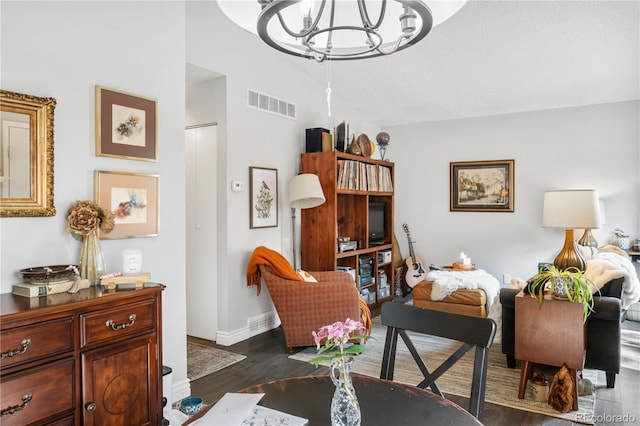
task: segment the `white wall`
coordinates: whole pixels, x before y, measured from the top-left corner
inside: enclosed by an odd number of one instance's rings
[[[541,218],[543,191],[553,189],[590,188],[598,190],[601,198],[605,200],[606,223],[602,229],[592,231],[601,246],[611,239],[614,227],[622,228],[634,238],[640,237],[640,178],[637,171],[640,160],[640,102],[629,102],[418,124],[388,128],[391,138],[387,156],[396,163],[396,231],[403,256],[408,256],[408,245],[401,226],[404,221],[409,225],[416,253],[428,264],[445,265],[452,262],[460,251],[464,251],[479,268],[485,269],[501,280],[503,272],[526,279],[534,274],[539,261],[552,261],[563,245],[564,234],[562,230],[541,228]],[[449,212],[449,162],[515,159],[515,213]],[[579,229],[576,239],[583,234]]]
[[[152,280],[167,285],[163,296],[164,364],[173,367],[174,383],[186,379],[185,292],[184,130],[185,104],[185,24],[184,4],[180,2],[55,2],[18,2],[2,1],[1,28],[1,87],[9,91],[56,98],[54,138],[55,142],[55,198],[56,216],[45,218],[0,218],[0,263],[2,267],[0,293],[10,292],[18,270],[30,266],[77,263],[81,244],[66,233],[66,211],[74,200],[93,199],[93,171],[102,170],[159,174],[160,206],[159,237],[101,241],[108,272],[121,270],[121,253],[127,247],[140,247],[143,251],[143,268],[150,273]],[[95,85],[100,85],[156,99],[158,103],[158,128],[159,162],[149,162],[95,157]]]
[[[219,135],[219,152],[218,199],[222,226],[218,229],[219,246],[218,273],[219,318],[218,343],[229,344],[248,337],[247,318],[274,310],[266,290],[256,297],[256,289],[246,287],[246,265],[254,248],[262,244],[281,252],[291,260],[291,233],[290,210],[288,206],[288,181],[299,170],[299,154],[304,151],[305,128],[323,126],[331,129],[343,119],[351,123],[354,132],[365,132],[374,136],[379,128],[351,108],[336,95],[332,103],[332,118],[328,118],[325,99],[325,86],[295,72],[290,65],[292,60],[298,60],[269,49],[255,36],[240,30],[227,20],[213,2],[188,2],[187,7],[187,62],[191,65],[221,74],[226,78],[226,120],[215,117],[215,121],[224,125],[227,130]],[[277,228],[249,229],[249,208],[248,179],[250,166],[277,168],[278,174],[279,215]],[[297,104],[297,120],[292,120],[246,107],[246,93],[248,88]],[[231,180],[243,180],[246,188],[244,192],[231,192]]]

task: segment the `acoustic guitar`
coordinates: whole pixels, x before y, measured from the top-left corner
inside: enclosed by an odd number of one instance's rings
[[[415,256],[413,248],[413,244],[407,224],[402,225],[404,231],[407,235],[410,255],[405,261],[407,268],[407,272],[405,278],[408,286],[412,288],[420,282],[424,280],[426,274],[426,270],[422,267],[422,258]]]

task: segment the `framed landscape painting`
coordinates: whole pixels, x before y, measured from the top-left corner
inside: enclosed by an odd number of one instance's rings
[[[159,210],[159,202],[158,175],[133,173],[101,171],[94,171],[95,200],[99,205],[112,211],[115,216],[115,228],[108,234],[100,234],[100,239],[121,239],[125,238],[158,236],[159,222],[158,214]]]
[[[157,104],[156,100],[135,95],[99,86],[96,86],[96,155],[100,156],[147,161],[158,161],[157,126]]]
[[[278,192],[277,169],[254,167],[250,167],[250,228],[278,227]]]
[[[514,212],[514,160],[498,160],[494,161],[450,162],[450,211],[495,212]]]

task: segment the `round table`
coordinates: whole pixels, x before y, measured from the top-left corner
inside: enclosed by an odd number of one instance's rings
[[[483,425],[475,417],[456,404],[429,391],[412,386],[375,378],[360,376],[353,376],[354,386],[361,410],[361,422],[362,426],[416,425],[420,424],[434,426],[443,425],[472,426]],[[274,381],[249,387],[238,391],[245,393],[265,393],[260,405],[308,419],[310,426],[319,426],[330,425],[330,406],[335,387],[328,376],[305,376]]]

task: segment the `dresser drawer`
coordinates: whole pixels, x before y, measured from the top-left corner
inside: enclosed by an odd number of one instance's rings
[[[53,320],[16,328],[5,330],[0,333],[0,369],[20,363],[58,354],[73,350],[74,345],[73,340],[73,317],[66,317],[59,319]]]
[[[121,336],[151,332],[156,328],[155,320],[156,316],[154,300],[150,299],[141,302],[124,305],[114,308],[87,313],[80,315],[81,337],[81,341],[82,347],[95,343],[106,341],[117,338]]]
[[[2,426],[25,425],[50,417],[56,416],[66,412],[72,413],[75,398],[74,387],[75,376],[74,371],[74,359],[70,358],[47,365],[34,368],[24,372],[3,376],[0,380],[2,391],[0,395],[0,410],[2,410]]]
[[[74,420],[74,416],[69,416],[59,420],[55,421],[52,423],[48,423],[48,426],[74,426],[75,422]]]

